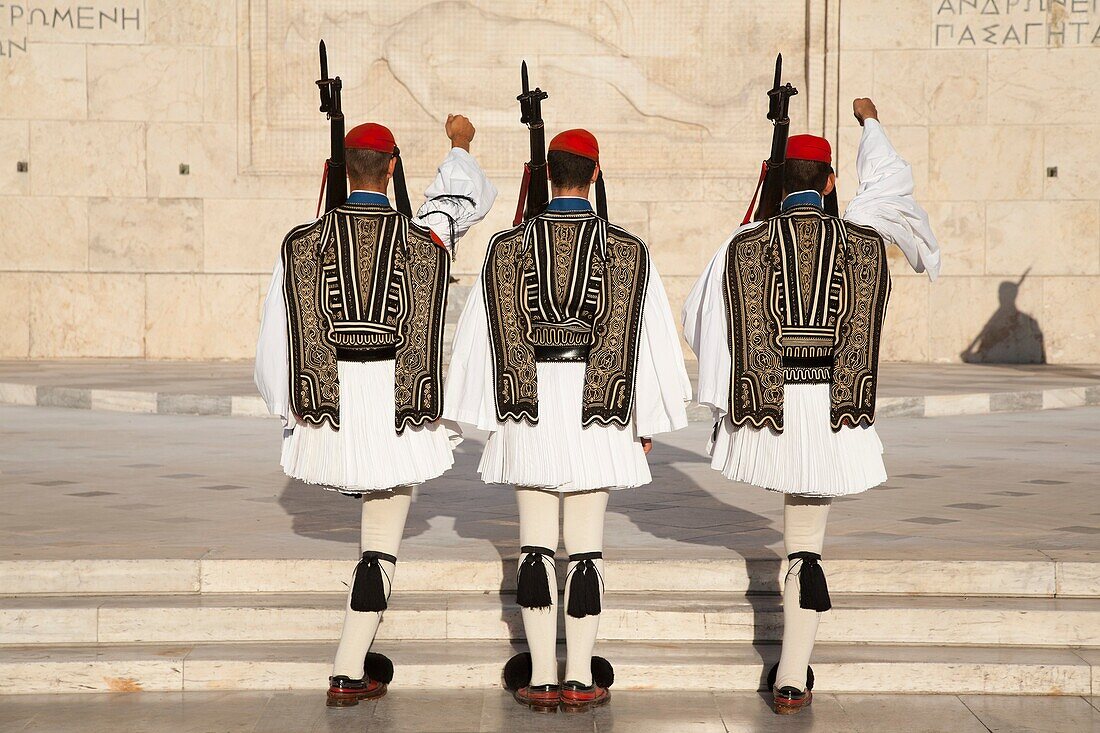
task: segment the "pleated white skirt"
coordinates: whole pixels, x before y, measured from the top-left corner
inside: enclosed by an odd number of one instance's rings
[[[399,436],[395,429],[394,380],[394,361],[364,363],[340,361],[338,367],[340,386],[340,431],[334,431],[327,424],[317,427],[299,424],[286,434],[283,441],[281,463],[286,475],[344,493],[361,493],[420,483],[439,476],[453,465],[452,446],[448,431],[439,424],[428,424],[419,428],[409,427]]]
[[[484,482],[554,490],[565,493],[603,489],[617,489],[635,487],[649,483],[652,479],[645,455],[631,422],[627,427],[593,425],[583,429],[581,423],[582,393],[585,368],[584,363],[538,363],[539,421],[537,425],[514,421],[501,424],[489,437],[478,469]]]
[[[727,478],[784,493],[818,497],[834,497],[862,492],[886,481],[887,475],[882,458],[883,446],[874,427],[844,428],[834,433],[830,426],[830,393],[828,384],[793,384],[785,387],[784,406],[784,431],[780,434],[769,429],[733,428],[729,420],[725,418],[711,448],[712,466]]]

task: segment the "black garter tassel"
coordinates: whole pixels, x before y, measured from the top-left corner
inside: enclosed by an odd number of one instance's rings
[[[552,602],[546,565],[544,557],[548,557],[553,561],[554,552],[547,548],[536,546],[522,546],[520,552],[526,554],[520,566],[517,581],[517,603],[521,608],[536,609],[550,609]]]
[[[569,560],[576,563],[569,576],[569,598],[567,612],[571,617],[578,618],[594,615],[598,615],[603,611],[600,597],[601,579],[595,564],[593,560],[602,558],[602,551],[569,555]]]
[[[798,572],[800,608],[823,612],[831,610],[831,601],[824,573],[819,563],[821,557],[818,553],[806,552],[797,552],[789,555],[788,559],[792,562],[797,559],[802,561]]]
[[[384,570],[379,563],[380,559],[396,565],[397,557],[385,553],[368,551],[363,553],[361,559],[355,569],[350,601],[351,610],[358,612],[380,612],[387,609],[387,594],[383,579]]]

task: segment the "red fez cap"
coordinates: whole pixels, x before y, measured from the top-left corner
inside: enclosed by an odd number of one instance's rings
[[[599,163],[599,149],[597,140],[591,133],[583,129],[572,129],[560,133],[551,140],[548,150],[568,152],[591,160]]]
[[[831,164],[832,160],[830,143],[825,138],[807,134],[802,134],[789,137],[785,154],[788,159],[794,159],[823,162]]]
[[[385,126],[374,123],[366,123],[356,126],[345,135],[345,148],[350,149],[363,149],[392,154],[396,147],[395,140],[390,130]]]

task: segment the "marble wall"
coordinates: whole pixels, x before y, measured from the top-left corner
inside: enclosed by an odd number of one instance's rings
[[[249,358],[253,349],[259,309],[283,232],[312,216],[328,132],[316,102],[316,39],[327,38],[333,72],[342,75],[349,122],[376,119],[392,126],[404,153],[412,190],[422,189],[448,146],[441,125],[448,112],[466,112],[480,129],[473,149],[502,192],[497,208],[461,245],[455,272],[470,284],[490,234],[510,221],[527,140],[515,101],[520,58],[528,59],[534,82],[551,92],[544,111],[549,129],[588,126],[600,136],[612,217],[647,239],[676,309],[705,263],[743,214],[771,135],[764,114],[774,52],[783,50],[788,78],[801,90],[792,107],[795,129],[827,134],[836,144],[842,198],[857,189],[852,170],[859,129],[848,110],[854,95],[874,96],[893,141],[915,167],[919,197],[926,202],[944,248],[944,277],[932,286],[893,257],[895,282],[885,356],[892,360],[1035,359],[1072,363],[1100,362],[1100,125],[1096,124],[1100,75],[1100,11],[1095,0],[774,0],[768,3],[706,0],[401,0],[384,4],[341,0],[28,0],[0,5],[0,282],[8,296],[0,308],[0,357]]]

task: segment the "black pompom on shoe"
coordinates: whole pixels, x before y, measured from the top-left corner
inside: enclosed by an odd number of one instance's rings
[[[591,665],[593,682],[596,686],[603,688],[610,688],[614,682],[614,670],[609,661],[604,658],[597,656],[593,656]]]
[[[366,674],[368,678],[387,685],[392,681],[394,674],[394,666],[391,660],[384,655],[373,652],[368,652],[366,656],[364,665]]]
[[[529,651],[514,655],[504,666],[502,676],[504,689],[514,692],[529,685],[532,674],[532,660]]]

